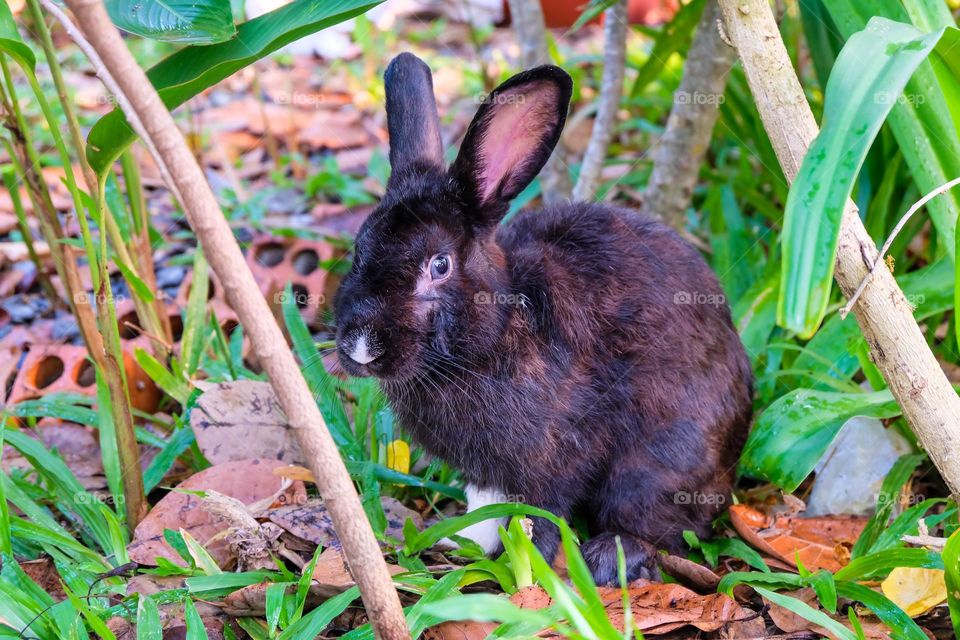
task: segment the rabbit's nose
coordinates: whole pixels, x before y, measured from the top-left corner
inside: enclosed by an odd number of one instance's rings
[[[346,351],[349,358],[358,364],[365,365],[375,360],[382,355],[384,350],[374,334],[367,330],[362,330],[351,336],[352,340],[349,341]]]

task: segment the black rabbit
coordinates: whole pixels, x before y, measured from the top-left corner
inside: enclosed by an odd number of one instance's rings
[[[736,464],[751,419],[752,372],[717,279],[695,249],[666,226],[625,209],[599,203],[571,203],[520,213],[506,225],[499,224],[512,200],[535,178],[557,142],[566,118],[573,83],[557,66],[543,66],[513,76],[482,102],[452,166],[446,167],[429,67],[412,54],[401,54],[390,63],[385,78],[392,173],[383,200],[358,232],[352,269],[342,282],[335,300],[339,360],[348,374],[377,376],[401,423],[424,448],[460,470],[469,484],[470,507],[497,501],[523,501],[567,518],[583,513],[591,534],[581,549],[598,583],[616,582],[616,535],[622,540],[630,578],[656,578],[656,548],[681,549],[684,529],[704,535],[728,498]],[[535,520],[533,534],[537,546],[550,561],[558,548],[559,531],[546,521]],[[492,551],[498,540],[473,528],[464,532]]]

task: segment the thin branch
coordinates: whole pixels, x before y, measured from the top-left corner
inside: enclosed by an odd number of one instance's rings
[[[944,193],[960,183],[960,176],[935,189],[913,204],[901,218],[884,243],[870,271],[864,278],[846,304],[839,311],[840,316],[845,319],[850,312],[864,290],[873,277],[875,271],[883,261],[884,257],[897,236],[914,214],[932,199]]]
[[[311,467],[341,543],[350,570],[358,585],[376,637],[390,639],[410,638],[402,608],[380,548],[328,428],[294,358],[242,254],[231,229],[203,173],[176,124],[143,70],[139,67],[111,21],[101,0],[66,0],[83,35],[97,54],[101,70],[116,83],[115,94],[130,122],[135,124],[177,197],[231,306],[236,312],[269,379],[296,438]]]
[[[593,200],[601,172],[613,134],[617,114],[622,96],[626,58],[627,18],[627,0],[618,0],[615,4],[604,11],[604,39],[603,72],[600,90],[599,105],[587,149],[584,154],[579,176],[573,191],[573,200]]]

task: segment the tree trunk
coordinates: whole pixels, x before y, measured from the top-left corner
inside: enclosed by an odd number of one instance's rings
[[[682,81],[674,96],[674,102],[664,133],[652,151],[653,169],[644,195],[641,210],[644,214],[661,218],[678,230],[684,227],[686,210],[690,205],[692,196],[722,103],[728,73],[735,61],[735,51],[721,39],[719,31],[720,10],[715,0],[710,0],[704,9],[685,63]]]

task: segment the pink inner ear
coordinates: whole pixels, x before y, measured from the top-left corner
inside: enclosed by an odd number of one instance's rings
[[[495,103],[482,142],[480,182],[482,189],[482,198],[485,202],[495,193],[503,182],[513,180],[517,168],[533,154],[556,125],[557,117],[555,106],[559,100],[558,89],[553,82],[544,81],[526,84],[508,90],[493,97]]]

